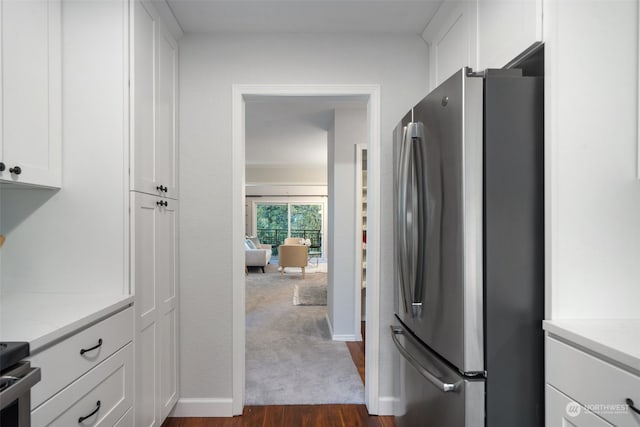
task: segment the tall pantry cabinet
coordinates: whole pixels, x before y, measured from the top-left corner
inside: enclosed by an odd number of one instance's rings
[[[132,251],[131,275],[135,293],[135,366],[135,426],[140,427],[159,427],[176,404],[178,396],[178,291],[177,286],[178,244],[177,122],[177,102],[178,52],[177,44],[155,6],[148,1],[132,0],[130,12],[131,20],[131,165]]]

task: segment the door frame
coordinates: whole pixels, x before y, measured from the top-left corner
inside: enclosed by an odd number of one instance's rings
[[[370,414],[378,414],[379,404],[379,334],[380,230],[380,179],[381,175],[380,110],[380,86],[355,84],[351,85],[251,85],[233,84],[232,89],[232,223],[233,235],[239,237],[233,240],[232,257],[232,303],[233,307],[232,322],[233,345],[232,372],[232,411],[234,415],[241,415],[243,411],[245,392],[245,265],[244,242],[240,237],[245,234],[245,104],[247,99],[269,96],[349,96],[363,98],[367,103],[368,149],[368,220],[367,229],[373,231],[367,236],[368,256],[368,272],[366,308],[367,314],[366,332],[365,403]],[[360,292],[360,283],[356,283],[357,291]],[[360,322],[355,327],[360,328]]]

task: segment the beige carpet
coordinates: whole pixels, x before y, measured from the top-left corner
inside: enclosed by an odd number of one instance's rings
[[[347,404],[360,404],[364,402],[364,387],[345,343],[332,341],[326,319],[326,306],[293,306],[292,301],[295,285],[302,287],[315,283],[326,282],[326,273],[309,273],[303,282],[300,273],[288,272],[281,278],[275,266],[269,266],[267,273],[251,272],[246,276],[246,388],[245,401],[247,405],[322,404],[340,403]]]

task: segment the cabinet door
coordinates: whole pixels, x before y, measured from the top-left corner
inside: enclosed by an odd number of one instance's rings
[[[177,87],[178,51],[176,42],[162,23],[156,10],[148,1],[135,0],[132,7],[133,23],[132,57],[131,61],[133,65],[132,114],[133,137],[132,148],[132,190],[177,199]]]
[[[423,37],[429,45],[429,85],[432,90],[463,67],[467,66],[477,69],[477,10],[475,2],[457,2],[449,1],[444,2],[423,33]]]
[[[134,283],[136,299],[136,426],[159,426],[177,402],[178,372],[178,334],[177,247],[177,201],[164,199],[140,193],[132,193],[135,212],[132,222],[135,238],[134,259],[132,263],[135,278]]]
[[[160,409],[158,404],[159,388],[158,378],[160,370],[158,352],[160,335],[158,321],[159,304],[156,268],[158,257],[157,231],[160,226],[159,221],[159,206],[155,204],[160,198],[139,193],[132,193],[132,199],[131,206],[135,207],[131,223],[134,236],[134,247],[132,251],[134,258],[131,263],[133,276],[135,297],[135,359],[136,363],[135,380],[135,418],[137,427],[160,427]]]
[[[479,69],[492,68],[501,68],[537,41],[542,41],[542,0],[523,0],[515,1],[493,0],[478,0],[478,35]]]
[[[177,177],[177,115],[176,110],[177,88],[178,52],[177,44],[165,26],[161,24],[158,45],[158,54],[159,58],[158,67],[157,119],[156,134],[156,153],[155,161],[157,173],[157,183],[168,188],[164,195],[168,197],[177,199],[178,194]]]
[[[161,184],[156,184],[158,172],[155,163],[157,137],[156,132],[156,91],[158,75],[157,68],[157,59],[158,53],[157,44],[159,27],[158,16],[153,6],[146,2],[137,0],[132,2],[132,59],[132,116],[131,120],[132,128],[132,156],[131,185],[133,190],[153,194],[163,194],[156,187]]]
[[[612,425],[587,410],[581,405],[571,399],[553,387],[547,384],[546,387],[546,418],[545,427],[612,427]]]
[[[160,335],[160,347],[159,351],[160,359],[160,401],[161,419],[164,420],[177,402],[178,392],[178,347],[178,323],[177,260],[178,202],[173,200],[165,200],[166,205],[157,209],[156,226],[156,279],[160,310],[158,314],[158,324]]]
[[[0,182],[12,182],[51,187],[60,187],[61,181],[61,0],[3,0],[0,4],[0,38],[2,45],[0,56],[1,79],[0,92],[0,160],[5,166],[4,171],[0,171]]]

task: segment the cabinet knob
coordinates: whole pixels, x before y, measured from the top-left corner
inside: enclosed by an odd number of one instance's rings
[[[21,173],[22,172],[20,167],[19,166],[15,166],[15,167],[9,169],[9,172],[16,175],[20,175]]]
[[[0,172],[4,171],[5,169],[5,164],[2,162],[0,162]]]
[[[166,187],[161,185],[156,187],[157,190],[162,192],[166,192],[168,191],[168,187]]]
[[[168,202],[166,201],[157,201],[156,204],[158,206],[166,206],[164,207],[168,206]]]

